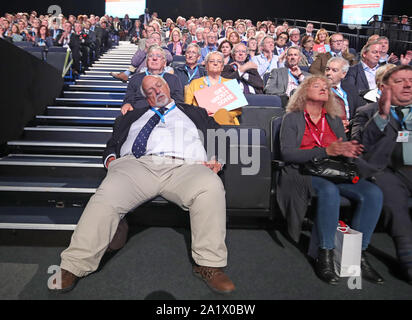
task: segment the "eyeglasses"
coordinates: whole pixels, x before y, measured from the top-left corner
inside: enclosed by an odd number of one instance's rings
[[[148,54],[147,56],[148,58],[152,58],[156,57],[157,58],[162,59],[164,58],[162,54]]]
[[[345,41],[343,40],[333,40],[330,42],[337,43],[342,43]]]
[[[280,37],[277,39],[286,40],[289,38],[285,37]]]
[[[235,50],[234,53],[247,53],[247,51],[245,50]]]
[[[186,51],[186,55],[189,55],[187,56],[192,55],[198,55],[198,52],[192,51]]]
[[[221,60],[209,60],[208,63],[212,63],[215,64],[213,63],[223,64],[223,61]]]

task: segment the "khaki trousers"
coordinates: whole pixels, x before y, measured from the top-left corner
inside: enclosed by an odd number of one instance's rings
[[[224,187],[220,179],[212,170],[201,164],[187,163],[181,160],[155,156],[146,156],[136,159],[132,154],[115,160],[110,163],[107,175],[87,205],[72,236],[70,246],[61,253],[61,268],[65,269],[80,277],[86,276],[97,269],[100,261],[115,233],[121,216],[134,209],[143,203],[159,195],[189,211],[190,219],[192,244],[191,248],[194,261],[199,265],[215,267],[224,267],[227,263],[227,249],[225,244],[226,228],[226,215],[225,192]]]

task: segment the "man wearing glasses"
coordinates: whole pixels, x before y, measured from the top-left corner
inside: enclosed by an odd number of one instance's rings
[[[121,110],[122,114],[124,114],[136,108],[142,108],[147,107],[147,102],[140,89],[143,78],[147,75],[160,75],[167,83],[170,89],[171,98],[178,103],[183,103],[184,99],[183,92],[183,86],[176,75],[165,72],[166,62],[166,52],[158,45],[153,45],[148,49],[147,56],[147,70],[137,74],[130,78]]]
[[[195,43],[190,43],[187,47],[185,54],[185,65],[177,65],[174,69],[174,73],[179,79],[183,86],[183,87],[189,84],[192,80],[200,78],[206,75],[204,67],[198,63],[199,58],[201,54],[200,55],[201,48]]]
[[[258,72],[256,63],[247,60],[248,53],[246,45],[243,43],[239,43],[234,45],[232,52],[233,63],[225,65],[222,73],[222,77],[229,79],[237,79],[238,83],[243,89],[244,94],[263,94],[263,81]]]
[[[199,62],[200,63],[204,62],[206,56],[211,52],[217,51],[217,44],[216,46],[217,40],[217,34],[213,32],[209,32],[207,35],[207,46],[201,49],[201,56]]]
[[[330,45],[331,51],[329,52],[318,54],[315,60],[310,67],[309,72],[313,74],[324,74],[326,67],[327,62],[330,58],[335,57],[341,57],[347,60],[350,66],[354,65],[356,61],[355,60],[353,55],[343,52],[344,39],[342,34],[338,33],[334,33],[330,38]]]

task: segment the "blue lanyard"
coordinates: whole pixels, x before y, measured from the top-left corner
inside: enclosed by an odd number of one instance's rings
[[[161,118],[162,123],[165,123],[165,121],[164,117],[171,111],[176,107],[176,104],[175,104],[170,108],[163,114],[161,114],[158,110],[153,107],[151,107],[151,110],[155,112],[158,116],[159,114],[160,120]]]
[[[410,107],[409,106],[409,111],[408,115],[404,116],[402,122],[399,118],[399,116],[398,116],[393,108],[391,108],[391,112],[392,116],[396,119],[397,122],[401,124],[401,127],[405,130],[407,130],[405,123],[405,120],[409,115],[412,111]]]
[[[299,83],[295,76],[291,73],[289,69],[288,68],[288,72],[292,79],[295,83],[297,85],[299,85]]]
[[[347,93],[343,90],[341,89],[342,93],[343,91],[343,97],[340,93],[340,92],[333,88],[332,87],[332,91],[340,98],[344,101],[346,114],[347,119],[348,121],[350,117],[349,110],[349,106],[347,98]]]
[[[160,74],[159,75],[160,77],[161,75],[162,79],[165,73],[165,71],[164,71]],[[146,70],[145,72],[146,76],[149,75],[151,75],[151,73],[150,73]]]
[[[193,73],[192,74],[191,76],[189,70],[186,65],[185,68],[188,73],[188,83],[190,83],[198,71],[198,67],[197,65]]]
[[[272,54],[272,57],[270,61],[269,60],[269,64],[264,73],[268,72],[269,68],[270,69],[272,62],[274,56]],[[267,61],[267,59],[262,53],[262,58],[265,58]]]
[[[211,85],[211,84],[208,76],[205,77],[208,87],[212,86]],[[219,80],[218,82],[220,85],[221,82],[221,78],[222,80],[221,76],[219,76]]]

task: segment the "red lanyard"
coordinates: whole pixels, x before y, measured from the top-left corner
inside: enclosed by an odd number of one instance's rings
[[[305,120],[308,126],[308,128],[312,136],[316,142],[321,148],[322,146],[322,142],[324,134],[325,128],[325,116],[326,115],[322,114],[322,120],[320,137],[318,138],[316,134],[311,130],[310,124],[308,118],[310,116],[305,110],[304,113]]]

